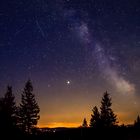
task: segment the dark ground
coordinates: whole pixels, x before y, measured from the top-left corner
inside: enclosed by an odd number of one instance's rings
[[[48,131],[35,131],[35,134],[30,135],[26,135],[17,131],[16,133],[6,133],[8,134],[1,133],[1,135],[0,140],[21,140],[58,140],[140,140],[140,129],[132,128],[107,128],[101,129],[83,128],[61,128],[57,129],[51,129]]]
[[[140,140],[140,129],[128,128],[122,128],[104,129],[100,129],[82,128],[77,128],[73,129],[68,129],[56,130],[55,132],[51,132],[41,133],[33,138],[33,139],[42,140],[101,140],[120,140]]]

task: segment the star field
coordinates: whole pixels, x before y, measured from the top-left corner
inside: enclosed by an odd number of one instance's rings
[[[32,80],[35,92],[40,106],[41,112],[40,126],[76,126],[80,124],[85,116],[89,119],[92,106],[99,103],[102,95],[104,91],[108,90],[112,97],[113,101],[114,109],[118,114],[120,122],[125,123],[129,123],[133,121],[135,116],[140,113],[139,107],[140,93],[140,83],[140,29],[140,0],[119,0],[115,1],[109,0],[32,0],[1,0],[0,9],[0,85],[1,97],[5,91],[6,84],[12,85],[14,90],[15,95],[19,100],[25,81],[29,78]]]

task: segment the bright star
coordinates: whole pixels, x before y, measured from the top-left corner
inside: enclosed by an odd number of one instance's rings
[[[68,80],[66,82],[67,85],[70,85],[71,82]]]

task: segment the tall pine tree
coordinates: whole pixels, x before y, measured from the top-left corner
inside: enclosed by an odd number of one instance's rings
[[[33,88],[32,84],[30,80],[28,80],[25,85],[24,91],[23,91],[21,99],[21,103],[19,107],[19,115],[18,113],[19,119],[19,125],[22,129],[22,130],[26,132],[31,133],[32,129],[36,126],[38,121],[40,117],[39,114],[40,110],[35,98],[35,95],[33,93]]]
[[[112,103],[111,102],[111,98],[107,92],[108,91],[106,91],[103,96],[101,102],[101,107],[100,108],[101,112],[100,116],[101,120],[101,123],[102,127],[111,127],[117,124],[117,120],[116,116],[111,108]]]
[[[91,114],[90,124],[90,128],[91,127],[97,128],[100,127],[100,114],[97,107],[95,106],[92,110],[93,114]]]
[[[16,114],[17,106],[16,108],[15,98],[12,92],[12,88],[11,86],[7,86],[7,90],[5,94],[4,93],[4,97],[0,99],[0,116],[1,126],[5,132],[5,130],[8,131],[12,131],[14,127],[15,129],[17,124],[17,123],[16,119],[17,120]]]

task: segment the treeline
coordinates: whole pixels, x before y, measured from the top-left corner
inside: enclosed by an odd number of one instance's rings
[[[25,84],[25,86],[22,93],[21,94],[21,100],[18,106],[16,103],[15,98],[15,97],[13,93],[12,88],[11,86],[7,86],[7,88],[6,92],[3,97],[0,98],[0,133],[3,134],[11,134],[11,133],[16,135],[19,134],[32,134],[36,132],[36,126],[40,117],[39,113],[40,109],[33,93],[33,87],[32,83],[29,79]],[[118,128],[118,121],[117,116],[111,108],[112,104],[111,98],[108,92],[106,91],[103,95],[101,102],[100,111],[97,106],[92,107],[92,112],[90,121],[88,126],[88,124],[86,118],[84,118],[82,125],[82,127],[86,128],[87,127],[98,129],[99,128]],[[140,117],[138,116],[134,123],[133,127],[138,128],[140,128]]]
[[[111,98],[108,92],[106,91],[103,95],[102,100],[101,98],[101,103],[100,112],[99,109],[98,110],[97,106],[94,106],[92,110],[91,118],[90,120],[89,127],[96,128],[111,128],[118,127],[118,122],[119,122],[117,118],[117,116],[114,112],[111,107],[112,105]],[[133,127],[138,128],[140,128],[140,119],[139,114],[134,122]],[[82,125],[82,127],[88,127],[88,124],[86,118],[84,118]]]
[[[21,101],[18,106],[16,104],[15,97],[13,93],[12,88],[11,86],[7,86],[7,88],[6,92],[3,97],[0,98],[0,133],[3,134],[7,134],[18,135],[18,133],[32,133],[40,117],[39,114],[40,110],[38,105],[35,99],[35,95],[33,93],[33,88],[32,84],[30,80],[28,80],[25,84],[24,90],[23,91],[21,95]]]

